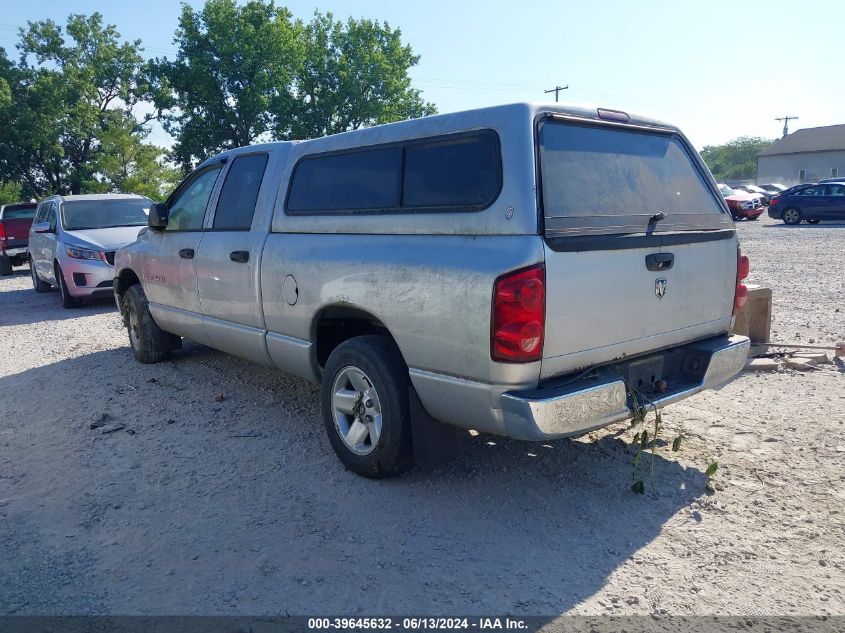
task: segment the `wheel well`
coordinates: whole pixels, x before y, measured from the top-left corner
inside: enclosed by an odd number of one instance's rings
[[[316,362],[319,367],[324,367],[331,353],[343,342],[357,336],[372,334],[385,335],[393,339],[388,330],[376,317],[358,308],[343,306],[331,306],[322,310],[315,319],[313,332],[315,345]]]
[[[136,284],[140,284],[140,280],[132,269],[125,269],[121,271],[117,277],[117,290],[119,294],[123,294],[129,287]]]

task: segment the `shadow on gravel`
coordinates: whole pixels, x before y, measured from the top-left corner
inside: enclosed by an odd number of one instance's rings
[[[0,416],[6,428],[0,456],[7,473],[0,481],[0,556],[3,564],[0,605],[16,604],[19,614],[83,612],[217,614],[323,613],[340,614],[561,614],[604,587],[621,565],[642,565],[645,584],[654,562],[637,554],[672,520],[695,529],[697,515],[688,508],[705,489],[703,472],[658,455],[655,464],[656,496],[631,493],[631,449],[619,437],[600,432],[590,439],[533,444],[484,435],[471,438],[454,462],[385,481],[365,480],[344,470],[330,450],[319,412],[316,386],[189,343],[184,352],[159,365],[137,365],[126,348],[99,352],[0,378]],[[55,594],[44,589],[52,581],[32,575],[50,559],[82,562],[63,568]],[[108,425],[125,425],[113,432],[89,426],[104,413]],[[622,599],[643,589],[620,586]]]
[[[820,230],[827,229],[845,228],[845,222],[835,222],[823,221],[817,224],[811,224],[804,222],[794,225],[789,225],[781,222],[774,224],[767,225],[766,228],[783,229],[816,229]]]
[[[77,318],[116,311],[114,299],[109,297],[85,300],[76,307],[71,309],[64,308],[61,304],[59,293],[55,290],[46,293],[38,294],[32,288],[12,290],[3,290],[2,278],[0,276],[0,327],[7,326],[49,322]]]

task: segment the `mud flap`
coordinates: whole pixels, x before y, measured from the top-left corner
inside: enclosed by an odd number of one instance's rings
[[[467,434],[466,430],[447,424],[442,423],[430,417],[425,410],[413,386],[409,386],[409,399],[411,414],[413,450],[416,464],[422,466],[442,464],[452,460],[460,451],[464,445]]]

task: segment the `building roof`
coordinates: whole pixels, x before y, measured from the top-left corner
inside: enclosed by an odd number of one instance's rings
[[[775,142],[766,149],[758,153],[758,156],[764,156],[825,151],[845,150],[845,124],[819,127],[800,129]]]

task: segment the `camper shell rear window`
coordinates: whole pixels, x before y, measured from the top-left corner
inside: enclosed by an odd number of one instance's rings
[[[545,234],[550,237],[573,235],[605,235],[730,228],[731,224],[720,202],[680,136],[669,131],[652,131],[632,127],[574,122],[549,118],[540,123],[538,132]],[[663,219],[653,220],[662,213]]]

